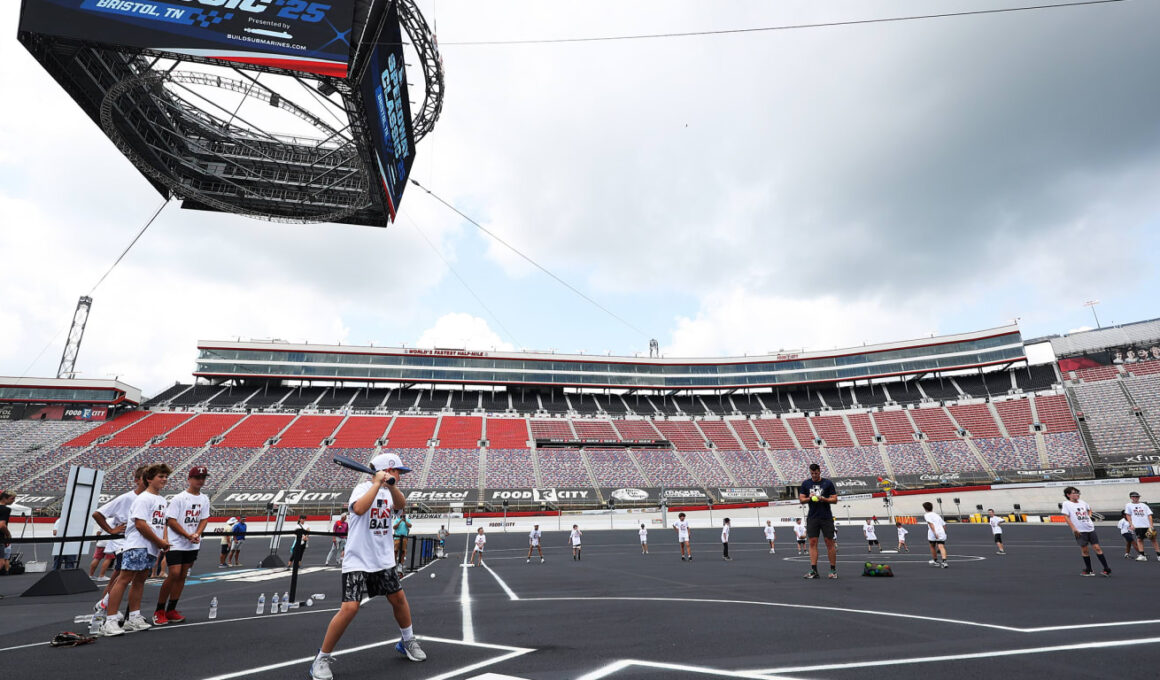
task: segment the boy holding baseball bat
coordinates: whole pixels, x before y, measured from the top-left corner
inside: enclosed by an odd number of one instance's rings
[[[374,477],[355,486],[348,503],[350,515],[346,551],[341,564],[343,592],[342,605],[329,624],[321,647],[310,668],[310,676],[315,680],[332,680],[331,655],[347,627],[358,613],[362,600],[384,595],[390,603],[402,637],[394,649],[412,661],[424,661],[426,657],[413,633],[410,608],[399,580],[395,562],[392,520],[393,513],[405,507],[405,499],[396,484],[401,474],[410,471],[394,453],[382,453],[371,461]]]

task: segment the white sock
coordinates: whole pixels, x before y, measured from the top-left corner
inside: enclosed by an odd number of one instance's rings
[[[401,636],[403,642],[411,640],[414,636],[413,630],[413,626],[409,626],[405,628],[400,628]]]
[[[139,610],[134,610],[130,611],[129,617],[132,618],[141,618],[142,616],[140,610],[138,609]]]
[[[320,649],[315,659],[329,658],[331,655],[328,653],[322,652]]]

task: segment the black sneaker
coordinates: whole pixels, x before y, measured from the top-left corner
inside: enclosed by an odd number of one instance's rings
[[[1088,569],[1083,569],[1085,570],[1082,570],[1080,575],[1086,577],[1094,577],[1095,575],[1092,571]]]
[[[809,579],[816,579],[820,578],[817,571],[811,570],[802,578]]]
[[[1106,569],[1102,570],[1101,574],[1105,577],[1110,577],[1112,573],[1112,572],[1109,567],[1109,569]]]

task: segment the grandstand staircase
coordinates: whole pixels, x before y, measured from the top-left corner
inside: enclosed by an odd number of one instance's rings
[[[979,469],[985,471],[990,477],[995,478],[995,471],[987,462],[970,437],[960,437],[960,440],[964,442],[980,465]],[[948,408],[942,406],[941,410],[945,414],[957,431],[966,431],[962,425],[955,417]]]
[[[103,436],[95,440],[72,455],[52,462],[54,463],[36,474],[21,481],[21,486],[27,487],[32,482],[47,474],[56,467],[68,465],[72,461],[87,453],[102,443],[109,441],[125,430],[140,422],[149,416],[128,423],[111,434]]]
[[[884,468],[889,479],[895,479],[895,473],[891,462],[887,453],[886,445],[883,443],[877,443],[875,445],[884,464]]]
[[[597,483],[597,478],[594,473],[593,469],[584,449],[582,447],[579,452],[581,459],[583,463],[591,485],[599,493],[599,486]],[[638,462],[631,455],[629,451],[629,456],[644,479],[649,479],[644,474]]]
[[[426,486],[427,479],[433,459],[435,448],[434,446],[428,446],[424,461],[420,470],[420,474],[418,486],[422,488]]]
[[[1086,419],[1076,417],[1076,421],[1081,440],[1086,450],[1088,457],[1093,463],[1099,459],[1096,446]],[[1064,393],[1070,408],[1073,414],[1079,414],[1083,412],[1080,408],[1072,388],[1065,388]],[[1045,439],[1041,432],[1036,432],[1035,437],[1041,462],[1048,460]],[[1039,417],[1035,397],[1031,396],[1029,400],[1034,423],[1042,423]]]
[[[483,494],[486,483],[486,475],[487,457],[488,449],[485,447],[480,447],[478,451],[477,484],[478,490],[481,498],[483,498]]]
[[[697,480],[701,487],[708,491],[709,487],[708,483],[697,475],[695,471],[684,456],[683,452],[674,448],[673,451],[675,457],[688,473],[691,479]]]
[[[211,502],[213,502],[233,485],[235,481],[241,477],[268,451],[271,446],[270,442],[275,441],[279,438],[301,417],[301,413],[294,416],[287,424],[265,443],[252,457],[242,464],[221,484]]]
[[[729,479],[731,484],[738,486],[740,485],[738,481],[724,461],[720,456],[718,451],[715,447],[711,452],[714,458],[724,471]]]
[[[989,400],[985,403],[992,418],[995,422],[1000,433],[1003,438],[1011,439],[1011,436],[1005,424],[993,402]]]
[[[650,485],[655,485],[651,477],[647,474],[632,450],[630,449],[626,449],[627,456],[643,479],[647,480]],[[590,476],[594,479],[596,478],[589,463],[588,467]],[[586,457],[585,459],[586,463],[588,462]]]
[[[530,448],[531,453],[533,470],[535,482],[537,487],[544,487],[543,478],[541,472],[540,463],[538,455],[538,449],[534,446]],[[524,418],[527,427],[530,434],[530,423],[527,423],[528,418]]]
[[[1143,411],[1138,402],[1136,401],[1124,380],[1118,378],[1114,381],[1117,383],[1133,410],[1134,417],[1138,420],[1144,432],[1151,443],[1154,451],[1160,451],[1160,441],[1158,441],[1157,436],[1150,426],[1146,417],[1144,417]]]
[[[792,482],[792,479],[783,472],[772,453],[771,449],[765,446],[763,450],[765,457],[772,470],[775,472],[777,479],[787,482]]]
[[[170,404],[173,400],[191,390],[197,385],[191,384],[181,391],[169,397],[166,401],[159,404],[154,404],[149,406],[164,406]]]
[[[296,476],[292,480],[289,487],[297,489],[307,474],[314,466],[330,446],[326,443],[333,439],[350,418],[350,414],[348,412],[327,437],[323,441],[314,455],[307,464],[305,464]]]

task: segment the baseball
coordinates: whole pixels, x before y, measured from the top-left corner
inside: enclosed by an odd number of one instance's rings
[[[430,574],[430,578],[433,579],[437,578],[436,577],[436,575],[434,572]]]

